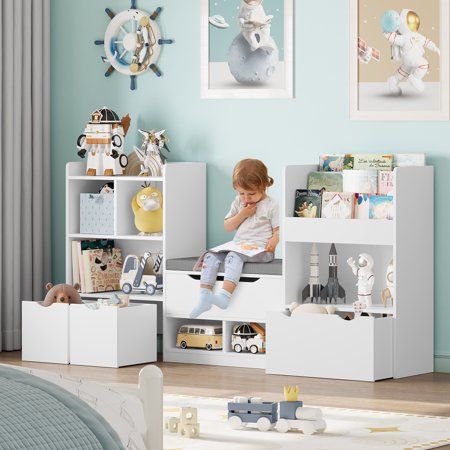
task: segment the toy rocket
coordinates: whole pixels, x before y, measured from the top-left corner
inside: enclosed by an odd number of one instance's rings
[[[320,284],[319,267],[319,256],[317,246],[315,242],[312,245],[310,256],[310,275],[309,284],[303,289],[302,294],[302,302],[306,302],[304,301],[309,298],[313,304],[315,301],[320,302],[321,291],[323,290],[323,286]]]
[[[339,283],[337,275],[337,253],[336,248],[334,244],[332,244],[330,249],[329,256],[329,278],[327,283],[325,287],[321,291],[321,297],[326,303],[330,303],[334,300],[335,303],[337,303],[338,298],[345,300],[346,295],[344,289]]]

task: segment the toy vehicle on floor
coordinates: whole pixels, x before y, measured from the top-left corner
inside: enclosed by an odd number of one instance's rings
[[[176,346],[182,349],[193,348],[210,350],[222,350],[222,327],[218,325],[192,324],[188,324],[186,325],[182,325],[178,330]]]
[[[140,261],[136,255],[128,255],[124,262],[122,274],[120,281],[120,285],[122,290],[125,294],[129,294],[133,292],[144,293],[150,295],[154,295],[158,291],[162,291],[163,287],[163,275],[158,273],[160,269],[162,261],[162,256],[158,255],[153,265],[153,271],[157,275],[148,275],[144,274],[148,261],[151,257],[151,252],[146,252],[140,259]]]
[[[310,435],[324,432],[326,428],[326,423],[323,419],[322,412],[319,408],[304,407],[302,401],[298,401],[298,388],[284,387],[285,401],[279,402],[264,402],[259,398],[235,397],[232,402],[228,402],[228,423],[231,429],[237,430],[242,428],[249,424],[255,424],[260,431],[268,431],[273,428],[282,433],[287,432],[292,429],[301,431],[306,435]]]
[[[231,344],[232,348],[236,353],[240,353],[244,351],[248,351],[253,354],[261,353],[265,353],[265,331],[264,327],[256,323],[241,323],[243,324],[238,324],[233,327],[232,339]]]

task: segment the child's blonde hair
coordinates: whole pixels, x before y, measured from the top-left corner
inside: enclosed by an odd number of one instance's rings
[[[274,180],[268,174],[268,169],[262,161],[255,159],[244,159],[235,166],[233,173],[233,188],[241,187],[242,189],[249,190],[265,191],[266,189],[274,184]]]

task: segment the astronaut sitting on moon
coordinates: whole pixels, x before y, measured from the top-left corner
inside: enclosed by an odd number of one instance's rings
[[[401,65],[393,75],[388,78],[388,84],[390,92],[396,95],[401,95],[402,91],[399,85],[401,81],[407,79],[413,88],[419,92],[423,92],[425,88],[423,80],[429,69],[429,62],[423,57],[426,48],[440,55],[440,51],[436,44],[418,32],[420,25],[420,19],[417,13],[408,9],[403,9],[400,15],[395,11],[386,11],[381,19],[381,23],[384,37],[391,43],[392,59],[396,61],[402,61]]]
[[[238,23],[241,28],[242,34],[250,45],[252,52],[260,48],[270,52],[274,51],[277,48],[275,43],[271,38],[270,32],[272,15],[266,15],[263,5],[262,6],[263,0],[242,0],[238,16]]]

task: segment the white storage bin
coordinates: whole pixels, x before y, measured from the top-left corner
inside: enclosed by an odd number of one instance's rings
[[[67,364],[69,363],[69,304],[54,304],[48,307],[41,306],[38,302],[28,301],[22,301],[22,360],[27,361]]]
[[[215,307],[201,315],[201,319],[265,322],[267,311],[279,308],[284,309],[282,276],[272,275],[257,275],[245,274],[241,278],[228,308],[224,310]],[[170,317],[188,317],[192,310],[198,302],[200,285],[199,274],[176,271],[166,271],[165,287],[166,315]],[[220,281],[216,285],[216,291],[221,285]]]
[[[306,314],[289,317],[280,312],[272,312],[268,314],[266,333],[267,337],[266,358],[266,371],[270,374],[279,374],[312,377],[332,378],[367,381],[374,381],[393,377],[393,340],[392,318],[388,317],[375,318],[371,317],[360,317],[350,321],[346,321],[337,315]]]
[[[98,310],[93,310],[84,305],[70,305],[70,364],[109,367],[116,367],[153,362],[157,360],[157,306],[153,304],[143,304],[120,308],[109,306],[100,306]]]
[[[114,235],[114,194],[96,194],[80,193],[80,234],[106,235]]]

